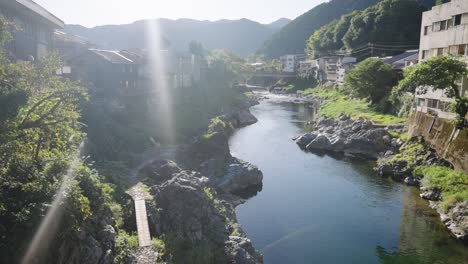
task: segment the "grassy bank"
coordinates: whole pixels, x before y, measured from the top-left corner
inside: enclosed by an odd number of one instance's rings
[[[320,115],[326,117],[336,117],[339,113],[344,113],[351,116],[352,119],[357,119],[361,117],[372,121],[376,123],[387,125],[392,124],[403,123],[406,119],[392,115],[379,113],[371,107],[369,103],[365,100],[354,99],[338,91],[318,89],[306,89],[303,94],[326,100],[326,102],[320,107]]]
[[[456,171],[452,169],[446,167],[436,166],[424,166],[415,168],[414,175],[419,177],[423,177],[421,183],[423,187],[430,189],[436,188],[442,191],[442,198],[441,205],[443,209],[447,212],[450,207],[460,202],[468,201],[468,173],[464,172]]]

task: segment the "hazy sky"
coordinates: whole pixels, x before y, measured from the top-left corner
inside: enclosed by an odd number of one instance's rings
[[[129,23],[138,20],[150,18],[168,18],[172,19],[183,18],[190,18],[204,20],[233,19],[246,18],[263,23],[269,23],[281,17],[294,18],[310,9],[325,0],[33,0],[41,5],[69,24],[80,24],[88,27],[93,26],[107,24],[120,24]]]

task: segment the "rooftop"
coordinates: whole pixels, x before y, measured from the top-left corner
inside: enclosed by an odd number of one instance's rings
[[[417,50],[408,50],[400,54],[396,55],[395,56],[384,59],[384,62],[388,64],[392,64],[401,60],[408,59],[406,58],[411,57],[418,54],[419,52],[419,50],[415,49]]]
[[[5,5],[6,5],[19,11],[20,12],[26,9],[34,13],[35,13],[47,22],[57,28],[63,28],[64,26],[64,22],[43,7],[31,0],[0,0],[0,6]],[[24,14],[27,15],[29,14]]]
[[[137,54],[126,51],[105,50],[99,49],[89,49],[90,51],[113,64],[134,64],[138,63],[140,58]]]

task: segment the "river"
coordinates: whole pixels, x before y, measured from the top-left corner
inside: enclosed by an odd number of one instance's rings
[[[304,122],[312,119],[311,109],[303,105],[284,102],[285,97],[270,95],[270,99],[264,101],[250,110],[259,119],[258,123],[239,130],[232,137],[230,141],[231,152],[235,156],[258,166],[264,174],[263,187],[262,191],[237,208],[238,220],[256,248],[264,254],[265,264],[321,263],[468,263],[468,247],[451,237],[439,219],[437,214],[418,195],[418,190],[376,175],[372,170],[373,162],[308,153],[301,150],[290,138],[301,134],[307,127]]]

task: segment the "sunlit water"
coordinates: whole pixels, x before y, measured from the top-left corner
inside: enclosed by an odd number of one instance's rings
[[[237,208],[238,220],[255,245],[264,255],[265,263],[452,263],[457,264],[468,263],[468,247],[451,238],[433,210],[429,208],[427,202],[419,198],[417,190],[378,176],[372,170],[372,162],[341,159],[307,153],[300,150],[291,139],[305,130],[303,121],[309,120],[311,110],[301,105],[280,102],[280,97],[274,97],[252,108],[252,113],[258,118],[259,122],[236,132],[230,141],[231,149],[233,155],[257,165],[264,172],[264,183],[262,192]]]

